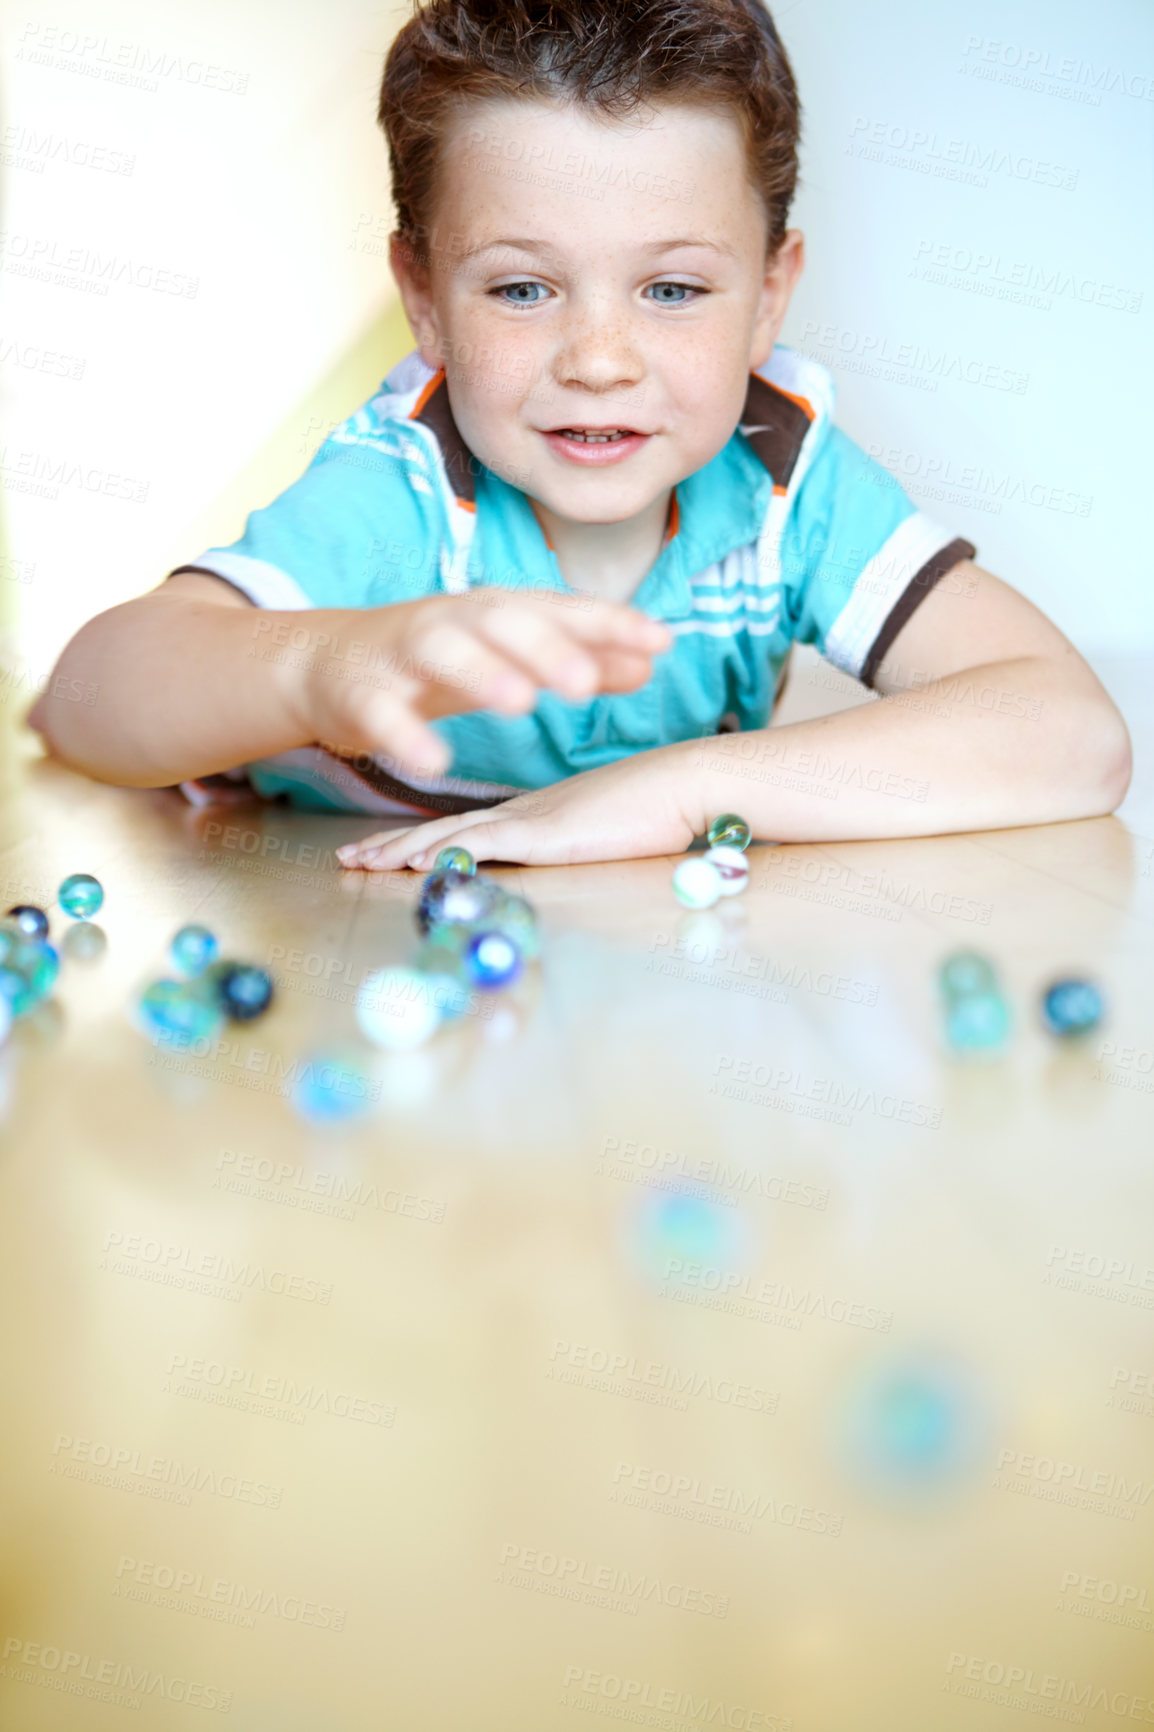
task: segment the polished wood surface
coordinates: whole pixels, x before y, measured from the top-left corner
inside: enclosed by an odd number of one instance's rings
[[[5,1395],[0,1725],[25,1731],[201,1727],[215,1714],[250,1732],[568,1732],[600,1718],[647,1726],[909,1732],[1154,1721],[1154,1112],[1154,826],[1143,768],[1122,816],[1037,830],[831,847],[752,848],[749,893],[695,917],[672,899],[669,860],[501,872],[542,914],[544,957],[519,986],[409,1055],[373,1053],[357,1036],[352,999],[365,972],[410,954],[416,878],[341,875],[331,852],[365,825],[253,806],[195,813],[174,795],[103,789],[49,762],[10,728],[0,860],[3,902],[50,900],[66,872],[91,870],[105,883],[104,948],[69,930],[56,1001],[20,1024],[0,1056]],[[131,1008],[178,926],[193,919],[277,975],[275,1008],[201,1055],[159,1051],[132,1025]],[[973,945],[999,962],[1019,1026],[1004,1058],[964,1062],[943,1049],[934,973],[944,954]],[[329,1053],[364,1066],[369,1109],[343,1126],[309,1122],[293,1104],[302,1066]],[[1037,993],[1057,973],[1099,978],[1110,1005],[1099,1035],[1064,1047],[1039,1027]],[[1134,669],[1118,695],[1149,742],[1148,671]],[[794,706],[830,692],[802,678]]]

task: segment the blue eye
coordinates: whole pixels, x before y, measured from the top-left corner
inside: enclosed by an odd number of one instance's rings
[[[530,301],[517,291],[521,289],[544,289],[544,282],[502,282],[501,288],[489,290],[499,300],[503,300],[506,307],[541,307],[542,296],[535,296]],[[695,294],[709,294],[709,289],[698,289],[689,282],[653,282],[652,289],[679,289],[684,296]],[[675,301],[663,296],[654,299],[659,307],[691,307],[694,301],[684,300]],[[504,300],[507,296],[514,296],[509,300]]]
[[[543,295],[547,293],[545,285],[532,281],[525,281],[502,286],[492,292],[498,297],[512,296],[505,304],[529,307],[540,304],[540,297],[527,298],[521,291],[530,291],[541,290]]]
[[[694,296],[707,292],[686,284],[670,281],[664,281],[650,286],[655,292],[654,298],[658,304],[668,306],[682,306],[691,304],[689,300],[680,298],[675,299],[660,292],[671,290],[678,296]]]

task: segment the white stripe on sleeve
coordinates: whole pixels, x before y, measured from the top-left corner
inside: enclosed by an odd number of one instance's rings
[[[914,577],[942,549],[956,538],[956,532],[945,528],[923,513],[916,511],[906,518],[862,569],[845,604],[825,636],[824,657],[855,678],[859,677],[871,650],[889,616]]]
[[[230,551],[213,551],[188,564],[223,577],[258,606],[283,611],[312,609],[317,605],[291,576],[272,564]]]

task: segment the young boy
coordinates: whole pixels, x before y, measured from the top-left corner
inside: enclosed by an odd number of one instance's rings
[[[1129,737],[1115,707],[1076,650],[1030,602],[973,563],[974,546],[915,508],[896,482],[832,425],[833,385],[824,368],[775,343],[803,265],[803,235],[785,227],[796,181],[800,110],[788,58],[760,0],[426,0],[396,38],[386,61],[379,116],[389,141],[398,220],[391,260],[418,348],[322,447],[303,478],[250,520],[239,543],[208,551],[153,592],[90,621],[63,652],[60,673],[99,685],[95,709],[42,698],[31,717],[56,753],[98,778],[141,786],[188,784],[243,765],[258,792],[331,808],[420,818],[340,851],[346,866],[427,868],[441,846],[460,843],[479,858],[542,864],[680,853],[721,811],[740,811],[757,837],[782,842],[921,835],[1086,817],[1111,811],[1129,784]],[[792,642],[809,643],[881,696],[846,713],[766,731]]]

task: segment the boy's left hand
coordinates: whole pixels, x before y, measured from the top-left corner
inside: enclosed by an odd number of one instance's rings
[[[462,846],[478,861],[496,860],[528,864],[563,864],[680,854],[699,832],[703,821],[697,807],[697,774],[683,744],[644,752],[574,776],[540,790],[529,790],[497,806],[373,835],[336,851],[344,867],[383,871],[407,867],[431,871],[437,853],[446,846]]]

